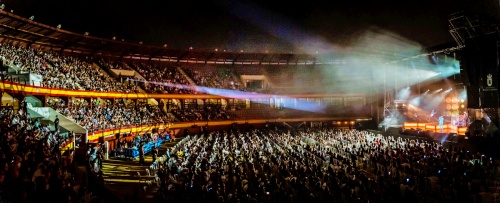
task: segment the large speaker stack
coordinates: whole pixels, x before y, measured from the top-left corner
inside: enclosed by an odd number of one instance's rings
[[[499,74],[499,38],[497,33],[492,33],[465,39],[465,46],[462,50],[461,63],[461,70],[462,78],[467,86],[467,101],[469,109],[482,109],[488,116],[492,124],[498,127],[499,121],[498,115],[499,103],[499,97],[498,93],[499,85],[498,79],[500,79]]]
[[[495,33],[490,34],[467,39],[464,46],[461,59],[461,71],[469,85],[467,89],[468,95],[468,108],[498,108],[498,83],[499,75],[498,68],[498,35]]]

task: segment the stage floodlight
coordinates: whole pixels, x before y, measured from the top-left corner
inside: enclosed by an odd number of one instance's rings
[[[34,16],[32,16],[28,19],[33,20],[34,20]]]
[[[88,36],[89,34],[89,32],[85,32],[84,35]]]
[[[113,38],[112,36],[112,40],[116,40],[116,39],[115,35]]]
[[[61,29],[62,25],[60,23],[59,25],[58,23],[57,28]]]
[[[0,8],[3,10],[5,9],[5,4],[1,4]]]

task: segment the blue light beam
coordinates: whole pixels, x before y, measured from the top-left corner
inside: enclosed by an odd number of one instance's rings
[[[242,100],[256,98],[261,98],[260,100],[256,100],[253,102],[270,105],[271,103],[271,98],[276,104],[275,100],[279,100],[278,104],[280,107],[294,109],[304,111],[320,113],[324,113],[327,106],[313,101],[304,101],[296,98],[280,95],[262,94],[251,92],[247,92],[241,91],[207,87],[199,86],[195,87],[196,91],[208,94],[221,96],[229,98],[240,99]],[[193,89],[193,86],[176,84],[167,83],[159,82],[147,82],[149,83],[166,86],[179,88],[186,89]]]

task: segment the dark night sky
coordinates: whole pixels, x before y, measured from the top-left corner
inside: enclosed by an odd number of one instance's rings
[[[471,3],[476,0],[428,0],[414,1],[374,0],[370,1],[350,0],[342,3],[335,1],[271,1],[244,1],[212,0],[194,1],[190,0],[176,1],[159,0],[155,1],[75,0],[0,0],[8,11],[13,10],[15,14],[25,17],[35,16],[35,21],[54,26],[61,23],[63,29],[79,33],[88,31],[91,35],[110,39],[114,36],[129,42],[137,42],[142,41],[146,44],[162,45],[167,43],[169,47],[182,49],[190,47],[208,49],[257,51],[267,50],[274,51],[293,51],[293,46],[288,43],[284,36],[296,35],[323,38],[330,43],[347,46],[367,28],[374,26],[397,33],[426,47],[433,46],[453,41],[448,31],[448,14],[467,8],[489,14],[498,12],[498,3],[494,0],[477,1],[483,4]]]

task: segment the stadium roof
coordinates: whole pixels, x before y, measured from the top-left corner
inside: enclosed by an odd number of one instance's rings
[[[332,64],[341,63],[338,58],[332,60],[330,56],[328,61],[321,61],[314,55],[285,53],[247,53],[243,51],[237,52],[227,52],[224,50],[212,50],[212,51],[188,49],[184,50],[167,48],[163,46],[145,45],[141,43],[135,43],[127,42],[116,39],[106,39],[89,35],[88,33],[81,34],[72,32],[33,21],[19,16],[4,10],[0,10],[0,42],[38,48],[45,50],[58,51],[62,53],[76,53],[94,56],[98,56],[152,60],[176,62],[211,63],[222,64],[248,64],[293,65]]]

